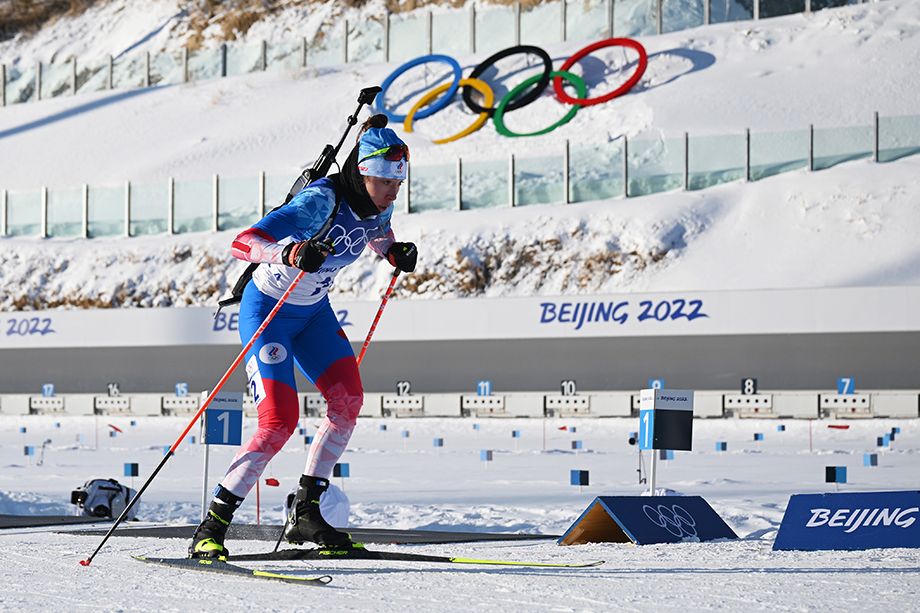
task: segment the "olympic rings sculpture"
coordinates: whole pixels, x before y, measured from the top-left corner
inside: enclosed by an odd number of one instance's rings
[[[627,38],[610,38],[595,42],[581,49],[568,58],[558,70],[553,70],[552,61],[545,49],[531,45],[516,45],[495,53],[476,66],[467,78],[462,77],[462,69],[455,59],[447,55],[433,54],[418,57],[399,66],[384,80],[377,98],[377,110],[393,121],[402,123],[405,131],[412,132],[415,121],[429,117],[447,107],[461,87],[463,103],[478,116],[470,125],[455,134],[434,140],[435,144],[449,143],[469,135],[479,129],[491,118],[499,134],[508,137],[522,137],[546,134],[571,121],[581,108],[608,102],[626,93],[639,82],[647,67],[648,59],[646,50],[638,41]],[[578,61],[600,49],[617,46],[629,48],[639,53],[635,70],[626,81],[608,93],[590,98],[584,80],[568,70]],[[406,115],[399,115],[386,107],[386,92],[399,77],[409,70],[427,63],[446,63],[453,71],[453,81],[442,84],[427,92],[414,104]],[[573,107],[559,120],[545,128],[525,133],[514,133],[504,125],[505,114],[529,105],[540,97],[551,81],[557,100]],[[539,57],[543,64],[543,72],[529,77],[509,91],[495,106],[495,92],[481,77],[488,69],[502,59],[516,54],[531,54]],[[563,88],[563,80],[574,86],[577,98],[567,94]],[[482,96],[482,105],[473,99],[474,90]]]

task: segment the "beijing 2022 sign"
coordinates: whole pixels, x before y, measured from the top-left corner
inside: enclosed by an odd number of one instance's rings
[[[609,38],[588,45],[571,56],[557,70],[553,70],[551,57],[544,49],[531,45],[517,45],[497,52],[476,66],[467,78],[463,78],[461,66],[454,58],[441,54],[424,55],[409,61],[396,68],[382,83],[382,89],[377,98],[377,108],[392,121],[402,122],[406,132],[413,132],[413,122],[433,115],[447,107],[462,86],[462,102],[478,116],[469,126],[452,135],[434,140],[434,144],[442,144],[458,140],[478,130],[491,117],[498,133],[508,137],[536,136],[548,133],[572,120],[580,108],[605,103],[629,91],[641,78],[647,67],[648,59],[646,50],[639,42],[628,38]],[[634,50],[638,55],[635,70],[624,82],[610,92],[589,98],[586,84],[583,79],[568,70],[579,60],[600,49],[610,47],[624,47]],[[447,64],[453,71],[453,80],[429,91],[416,101],[406,115],[398,115],[386,106],[386,94],[397,78],[412,68],[431,62]],[[505,126],[504,117],[506,113],[526,107],[541,96],[551,80],[556,99],[561,103],[572,107],[564,116],[549,126],[529,133],[514,133]],[[543,61],[543,71],[527,78],[513,88],[495,105],[494,91],[488,83],[479,77],[500,60],[516,54],[533,54]],[[574,86],[577,97],[570,96],[563,88],[563,80]],[[474,91],[481,94],[483,105],[474,100]]]

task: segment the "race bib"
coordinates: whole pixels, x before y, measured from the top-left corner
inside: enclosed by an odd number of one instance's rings
[[[265,393],[262,378],[260,373],[256,356],[252,355],[247,362],[246,369],[248,380],[248,388],[253,397],[254,403],[257,406],[265,396]]]

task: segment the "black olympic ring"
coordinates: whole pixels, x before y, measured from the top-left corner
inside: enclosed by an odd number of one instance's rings
[[[474,68],[469,77],[477,79],[491,66],[501,60],[512,55],[521,54],[535,54],[544,62],[544,72],[532,89],[507,105],[504,111],[509,112],[524,107],[538,99],[549,83],[553,68],[551,59],[548,53],[540,47],[529,45],[517,45],[500,51],[488,57]],[[489,117],[494,116],[497,106],[488,108],[483,107],[473,100],[474,89],[470,86],[464,86],[462,95],[464,102],[474,113],[487,113]]]

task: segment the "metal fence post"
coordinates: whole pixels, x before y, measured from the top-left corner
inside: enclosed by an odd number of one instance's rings
[[[657,34],[661,35],[662,31],[663,18],[662,13],[662,0],[657,0],[656,9],[656,24]]]
[[[810,15],[811,11],[811,0],[805,0],[805,13]]]
[[[810,172],[814,170],[814,128],[813,124],[809,124],[809,141],[808,164],[808,168]]]
[[[71,95],[75,95],[77,88],[77,60],[75,56],[71,56]]]
[[[623,194],[624,198],[629,198],[629,168],[628,155],[629,151],[628,146],[628,138],[624,133],[623,140],[623,145],[622,149],[623,153],[623,182],[624,180]]]
[[[462,210],[462,158],[458,156],[457,159],[456,170],[457,182],[456,197],[457,211]]]
[[[753,9],[754,14],[753,17],[756,21],[760,19],[760,0],[754,0]]]
[[[171,235],[175,234],[175,181],[173,177],[168,178],[167,201],[167,234]]]
[[[222,43],[220,51],[221,53],[221,73],[220,75],[222,78],[227,76],[228,64],[228,47],[226,43]]]
[[[406,213],[409,214],[411,213],[411,198],[412,188],[411,177],[412,175],[411,164],[407,166],[406,189]]]
[[[268,60],[267,55],[268,57],[267,48],[267,41],[263,40],[261,42],[261,69],[263,72],[267,70]]]
[[[426,48],[428,54],[432,54],[433,50],[433,16],[431,11],[429,10],[426,16]]]
[[[40,238],[48,238],[48,191],[46,186],[42,186],[41,191],[41,208],[40,231]]]
[[[474,3],[469,3],[469,37],[470,39],[469,44],[471,53],[476,53],[476,11]]]
[[[6,64],[0,64],[0,106],[6,106]]]
[[[521,10],[520,1],[516,0],[513,7],[514,19],[514,35],[515,45],[521,45]]]
[[[131,210],[132,190],[130,180],[125,182],[125,204],[124,217],[125,225],[124,234],[126,238],[131,236],[130,228]]]
[[[568,205],[571,201],[570,192],[570,143],[567,138],[564,142],[563,171],[563,203]]]
[[[306,37],[302,37],[301,42],[301,68],[307,68],[307,63],[308,43]]]
[[[384,28],[383,42],[384,52],[384,62],[390,62],[390,29],[391,13],[387,10],[385,13],[385,17],[383,22]]]
[[[511,207],[515,207],[515,158],[513,153],[509,153],[509,177],[508,181],[509,199],[509,203]]]
[[[561,39],[563,43],[567,41],[567,0],[561,0],[560,4],[561,6],[561,22],[560,26],[561,32]]]
[[[745,132],[745,180],[750,183],[751,180],[751,146],[750,129],[746,127]]]
[[[874,113],[874,129],[873,152],[873,161],[877,163],[879,162],[879,144],[880,140],[879,119],[879,114],[876,110]]]
[[[214,173],[213,178],[212,190],[213,220],[212,229],[215,233],[219,231],[219,175]]]
[[[258,186],[258,218],[265,216],[265,200],[266,190],[265,171],[260,171],[259,175]]]
[[[106,81],[107,90],[113,90],[114,79],[113,75],[114,69],[114,62],[113,57],[109,54],[107,65],[107,83]]]
[[[189,53],[187,48],[182,48],[182,56],[183,78],[183,83],[187,83],[189,79],[188,60]]]
[[[36,64],[35,87],[36,100],[39,101],[41,100],[42,68],[42,62],[37,60]]]
[[[151,80],[150,67],[150,55],[149,51],[146,51],[144,57],[144,88],[150,87]]]
[[[610,38],[614,36],[614,5],[613,0],[607,0],[607,21],[608,30],[607,37]]]
[[[714,0],[704,0],[704,25],[711,25],[711,2]]]
[[[687,191],[689,188],[689,139],[688,132],[684,132],[684,151],[683,186],[684,191]]]
[[[82,189],[82,235],[84,239],[89,238],[89,190],[87,184],[83,184]]]
[[[348,21],[346,18],[343,22],[343,63],[348,63],[349,59],[349,55],[348,32],[349,34],[348,25]]]
[[[5,188],[0,191],[0,236],[7,236],[8,205],[8,192]]]

